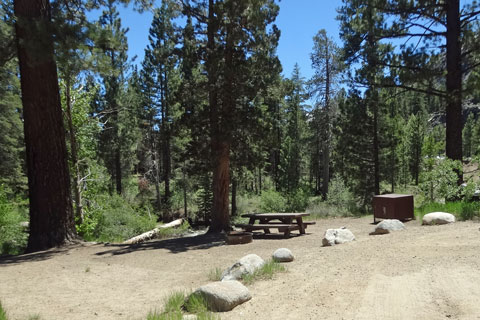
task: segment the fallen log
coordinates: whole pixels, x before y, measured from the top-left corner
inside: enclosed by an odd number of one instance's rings
[[[134,237],[127,240],[122,243],[125,244],[135,244],[144,242],[153,239],[158,236],[158,235],[162,229],[170,228],[179,226],[183,223],[183,219],[181,218],[160,226],[159,226],[152,230],[146,232]]]

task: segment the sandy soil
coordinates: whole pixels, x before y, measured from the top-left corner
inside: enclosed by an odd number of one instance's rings
[[[297,256],[294,262],[287,264],[288,272],[276,275],[273,280],[259,281],[249,286],[253,299],[229,312],[220,314],[222,319],[465,319],[480,319],[480,222],[458,222],[451,225],[422,227],[418,221],[407,222],[407,230],[388,235],[370,236],[372,218],[358,218],[319,220],[315,226],[309,226],[306,235],[287,239],[257,239],[246,245],[226,246],[221,239],[206,236],[169,240],[159,240],[133,246],[93,244],[86,243],[65,248],[11,258],[0,258],[0,298],[11,319],[25,319],[34,314],[39,314],[42,319],[145,319],[148,311],[161,307],[163,298],[172,291],[193,289],[208,282],[208,272],[216,267],[225,268],[244,255],[254,252],[267,260],[276,248],[287,247]],[[333,247],[321,247],[321,240],[325,229],[347,226],[358,238],[354,242]]]

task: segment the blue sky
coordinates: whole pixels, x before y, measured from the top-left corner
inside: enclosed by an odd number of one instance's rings
[[[281,31],[281,36],[277,52],[283,67],[283,73],[286,77],[291,75],[295,63],[299,64],[302,76],[308,79],[313,73],[310,64],[310,55],[313,45],[313,36],[321,29],[325,29],[330,37],[340,44],[338,32],[339,25],[335,18],[337,15],[336,8],[341,6],[341,0],[283,0],[279,3],[280,7],[280,12],[277,18],[276,23]],[[145,48],[148,43],[148,32],[152,18],[152,14],[147,12],[140,14],[134,11],[130,8],[119,8],[121,13],[122,25],[130,29],[127,35],[129,44],[129,57],[137,56],[136,62],[140,62],[143,58]]]

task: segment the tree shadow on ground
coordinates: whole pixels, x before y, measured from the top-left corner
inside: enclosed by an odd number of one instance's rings
[[[303,236],[307,236],[314,233],[306,231],[306,234],[292,233],[287,237],[285,237],[283,233],[274,233],[266,234],[262,232],[253,232],[253,239],[256,240],[286,240]]]
[[[189,237],[159,240],[154,240],[138,244],[129,245],[123,244],[110,244],[105,246],[107,250],[95,253],[97,255],[117,255],[126,254],[137,251],[146,250],[154,250],[165,249],[175,254],[185,252],[191,250],[202,250],[225,245],[225,238],[223,234],[217,233],[208,233],[205,234]]]
[[[19,255],[12,255],[0,256],[0,266],[4,265],[19,264],[27,262],[34,262],[43,261],[51,258],[57,255],[61,254],[65,254],[70,249],[67,247],[63,247],[61,248],[57,248],[39,252],[32,253]]]

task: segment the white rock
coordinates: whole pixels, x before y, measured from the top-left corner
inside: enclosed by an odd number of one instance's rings
[[[423,216],[422,225],[446,224],[455,222],[455,216],[449,213],[443,212],[433,212],[427,214]]]
[[[255,271],[263,266],[265,262],[262,258],[255,254],[250,254],[243,257],[223,272],[221,277],[221,281],[235,280],[239,280],[244,275],[249,274],[253,274]]]
[[[341,244],[347,242],[349,242],[355,240],[355,237],[352,232],[348,229],[344,227],[343,228],[335,229],[328,229],[325,233],[323,240],[322,239],[323,246],[332,246],[336,244]]]
[[[273,253],[272,258],[274,261],[279,262],[290,262],[294,260],[294,257],[292,253],[289,249],[285,248],[279,248]]]
[[[196,320],[197,318],[197,316],[193,314],[189,314],[187,315],[183,315],[182,320]]]
[[[374,234],[387,234],[393,231],[397,231],[406,229],[404,224],[400,221],[396,219],[385,219],[387,220],[383,220],[378,224],[376,225],[375,229],[376,230],[370,234],[376,235]]]
[[[251,295],[248,289],[238,281],[232,280],[230,281],[222,281],[210,283],[197,289],[193,294],[199,294],[203,296],[207,304],[208,310],[219,312],[229,311],[241,304],[251,299]]]

